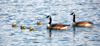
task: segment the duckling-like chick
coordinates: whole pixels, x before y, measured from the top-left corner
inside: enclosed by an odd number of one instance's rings
[[[36,29],[34,28],[30,28],[30,31],[34,31]]]
[[[37,25],[43,24],[41,22],[37,21]]]
[[[12,24],[12,27],[17,27],[17,25],[16,24]]]
[[[20,25],[21,29],[25,29],[26,27],[21,25],[21,27]]]

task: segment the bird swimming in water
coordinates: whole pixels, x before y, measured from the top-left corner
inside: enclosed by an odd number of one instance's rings
[[[68,25],[69,26],[71,25],[59,24],[50,24],[52,23],[52,19],[50,15],[45,18],[49,18],[49,23],[47,24],[47,28],[53,29],[57,29],[57,30],[61,29],[65,29],[63,30],[67,29]]]
[[[25,29],[26,27],[21,25],[21,27],[20,25],[21,29]]]
[[[69,15],[73,15],[73,25],[75,26],[79,26],[88,27],[92,27],[90,26],[94,23],[91,21],[84,21],[76,22],[75,19],[75,15],[76,14],[72,13]]]
[[[37,21],[37,25],[43,24],[41,22]]]
[[[37,30],[34,28],[30,28],[30,32],[31,31]]]
[[[17,27],[17,25],[16,24],[12,24],[12,27]]]

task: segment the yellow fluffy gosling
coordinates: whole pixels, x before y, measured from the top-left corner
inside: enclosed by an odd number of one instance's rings
[[[34,31],[36,29],[34,28],[30,28],[30,31]]]
[[[26,27],[21,25],[21,27],[20,25],[21,29],[25,29]]]
[[[12,24],[12,27],[17,27],[17,25],[16,24]]]
[[[41,22],[37,21],[37,25],[43,24]]]

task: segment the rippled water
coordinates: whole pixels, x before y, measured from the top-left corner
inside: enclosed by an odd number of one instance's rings
[[[0,0],[0,46],[100,46],[100,0]],[[47,23],[48,25],[49,19],[45,18],[47,15],[51,15],[53,21],[52,22],[54,23],[69,24],[71,25],[68,30],[48,30],[46,27]],[[91,27],[72,27],[72,22],[73,16],[70,15],[70,13],[72,13],[73,11],[76,15],[76,19],[77,23],[79,21],[93,21],[94,23],[95,24]],[[18,27],[11,27],[12,23],[14,23],[18,25]],[[27,27],[26,29],[22,29],[21,31],[20,27],[22,25],[23,25]],[[31,27],[37,29],[34,31],[29,31],[30,26]],[[43,23],[41,25],[37,25],[36,22],[39,21]]]

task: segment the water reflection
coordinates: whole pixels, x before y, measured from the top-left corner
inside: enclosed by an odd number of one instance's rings
[[[73,26],[73,36],[74,34],[73,39],[75,36],[75,26]]]
[[[73,24],[73,46],[75,46],[75,26]]]
[[[48,36],[51,37],[51,33],[52,35],[51,30],[53,29],[48,29]]]

